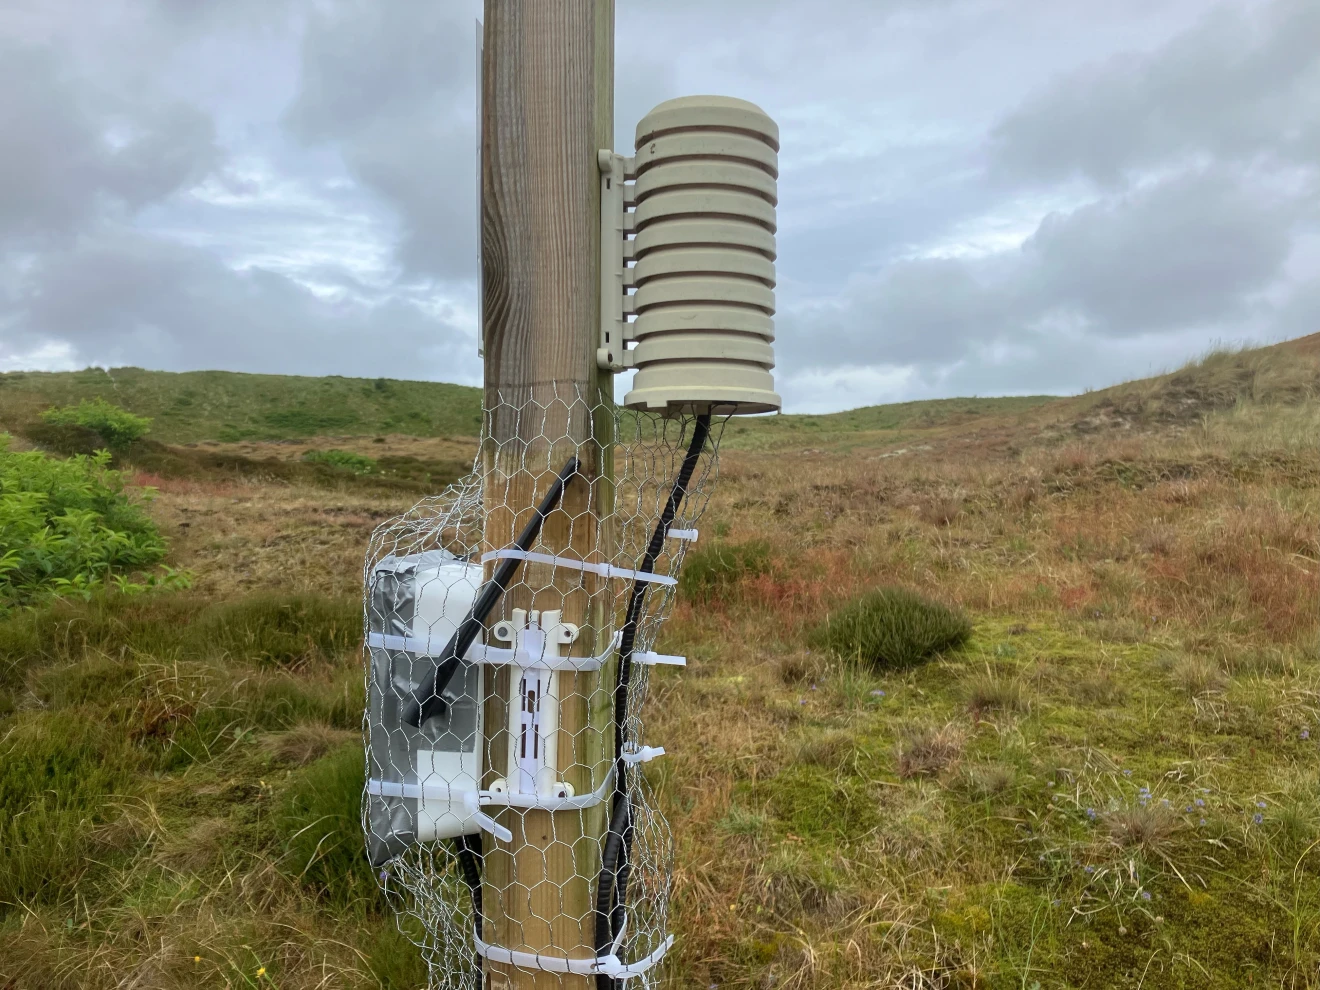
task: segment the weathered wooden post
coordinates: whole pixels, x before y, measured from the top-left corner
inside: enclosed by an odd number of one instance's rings
[[[581,560],[597,555],[607,539],[597,531],[612,498],[612,376],[597,366],[596,351],[600,320],[600,207],[598,149],[612,147],[614,0],[556,0],[552,3],[486,0],[482,71],[481,184],[486,440],[482,455],[486,547],[507,547],[566,460],[577,455],[581,466],[541,531],[541,550]],[[580,810],[510,809],[497,817],[513,834],[512,843],[488,843],[484,870],[485,940],[511,950],[572,958],[593,958],[591,892],[607,810],[603,805]],[[600,591],[605,578],[527,561],[519,586],[511,589],[502,611],[552,609],[580,629],[571,654],[592,657],[608,646],[611,618]],[[589,713],[587,699],[609,696],[596,683],[612,674],[607,670],[560,674],[557,761],[564,780],[581,795],[609,765],[604,732],[585,730],[609,712]],[[589,987],[592,977],[522,968],[487,960],[485,981],[488,988]],[[494,727],[519,708],[517,671],[488,667],[486,725]],[[489,749],[494,764],[510,749],[492,731]],[[486,786],[516,769],[494,765],[486,771]]]

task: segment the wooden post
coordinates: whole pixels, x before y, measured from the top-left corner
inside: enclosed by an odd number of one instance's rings
[[[583,466],[542,530],[542,549],[597,560],[605,538],[598,521],[608,516],[613,494],[612,455],[612,376],[597,369],[595,357],[599,324],[599,149],[612,148],[614,0],[485,0],[481,137],[483,308],[487,441],[482,453],[486,517],[484,542],[488,550],[508,545],[564,461],[577,454]],[[510,845],[487,838],[483,892],[486,940],[509,949],[580,958],[592,958],[592,897],[607,806],[587,811],[506,810],[498,819],[514,833]],[[565,779],[582,795],[602,780],[612,756],[607,709],[608,671],[560,675],[559,765]],[[529,562],[491,623],[516,608],[563,610],[563,620],[583,627],[573,654],[598,654],[609,641],[612,616],[603,578]],[[508,668],[487,668],[488,782],[508,772],[503,724],[512,689]],[[485,983],[488,990],[594,986],[592,977],[529,971],[487,962]]]

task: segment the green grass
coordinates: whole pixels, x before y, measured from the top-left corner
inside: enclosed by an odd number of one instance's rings
[[[95,595],[89,600],[56,601],[42,608],[17,611],[0,623],[0,704],[12,711],[27,688],[55,704],[109,703],[137,689],[143,663],[197,663],[261,667],[271,671],[316,672],[334,668],[356,654],[361,635],[361,603],[355,598],[334,599],[320,596],[256,594],[229,601],[213,601],[191,591],[150,593],[131,597],[113,593]],[[316,705],[275,678],[258,684],[273,704],[286,706],[292,716],[310,712]],[[324,715],[356,726],[359,684],[353,698],[339,698]]]
[[[1049,437],[1033,456],[994,462],[969,439],[971,454],[879,462],[785,451],[902,438],[943,422],[980,428],[976,410],[949,405],[923,425],[920,403],[902,413],[862,410],[838,432],[799,425],[829,416],[733,421],[727,440],[775,449],[732,457],[686,567],[677,608],[656,649],[688,654],[688,667],[654,671],[646,737],[670,752],[645,771],[676,843],[673,977],[681,986],[929,986],[1072,990],[1320,986],[1320,713],[1314,623],[1315,418],[1297,422],[1298,446],[1276,445],[1280,406],[1230,414],[1241,449],[1221,443],[1220,419],[1175,435],[1207,444],[1195,452],[1125,429],[1122,442],[1141,450]],[[0,618],[0,987],[418,987],[426,982],[418,950],[399,933],[360,857],[360,605],[355,595],[286,594],[274,589],[234,595],[191,590],[45,604]],[[859,662],[876,610],[862,608],[836,650],[810,632],[846,596],[900,580],[965,606],[976,628],[959,649],[899,668]],[[1216,409],[1232,395],[1305,396],[1305,377],[1269,363],[1252,379],[1218,356],[1122,414],[1150,426],[1202,386]],[[1090,398],[998,412],[1022,418],[1014,442]],[[193,524],[218,541],[240,528],[221,494]],[[327,547],[325,576],[353,570],[358,553]],[[282,417],[280,428],[330,428],[325,420]],[[252,541],[280,540],[289,532],[274,521]]]
[[[335,907],[380,903],[382,894],[366,858],[359,810],[365,779],[364,759],[360,742],[352,741],[300,771],[286,787],[275,821],[285,848],[285,865],[316,895]]]
[[[1320,958],[1320,882],[1313,856],[1320,825],[1312,750],[1284,711],[1269,708],[1264,732],[1244,734],[1200,717],[1176,686],[1148,674],[1159,653],[1148,644],[1107,645],[1049,624],[1018,634],[1007,622],[986,619],[961,656],[903,671],[878,671],[870,682],[884,698],[842,687],[845,671],[836,667],[798,716],[799,731],[773,774],[738,784],[717,830],[723,845],[713,856],[735,859],[742,853],[728,844],[755,842],[761,850],[737,907],[747,933],[728,957],[703,973],[793,973],[803,960],[770,949],[796,925],[799,942],[811,946],[820,985],[845,985],[857,930],[834,934],[868,909],[879,932],[901,931],[908,964],[948,974],[952,986],[1093,988],[1143,984],[1154,987],[1283,985],[1305,987]],[[1031,707],[1002,704],[969,721],[966,699],[986,689],[989,669],[998,684],[1030,685]],[[1078,680],[1114,680],[1131,701],[1119,711],[1097,707],[1074,689]],[[845,732],[857,752],[852,760],[819,762],[805,757]],[[1297,687],[1296,674],[1268,677],[1268,693],[1275,702]],[[916,929],[899,922],[904,906],[928,920]],[[908,877],[951,879],[951,883],[912,888]]]
[[[144,961],[144,946],[131,929],[144,925],[156,932],[145,951],[156,955],[148,985],[167,987],[284,985],[280,973],[316,961],[348,986],[416,987],[426,981],[420,955],[400,934],[364,859],[358,813],[363,775],[359,728],[361,683],[357,601],[260,596],[207,606],[190,591],[172,595],[100,596],[91,601],[64,602],[0,618],[1,665],[18,706],[0,721],[0,971],[14,986],[114,986]],[[71,969],[58,960],[82,957]]]
[[[324,435],[366,435],[395,433],[419,436],[476,436],[480,429],[480,389],[452,384],[382,379],[261,375],[216,371],[175,373],[128,368],[71,372],[13,372],[0,374],[0,425],[33,422],[46,408],[102,400],[152,420],[151,435],[162,443],[290,439]],[[837,414],[746,417],[735,419],[726,430],[725,441],[731,449],[802,445],[867,432],[891,432],[957,424],[982,416],[1019,414],[1055,399],[1048,396],[917,401],[866,407]]]
[[[322,435],[366,435],[396,433],[420,436],[476,436],[480,430],[480,389],[452,384],[379,379],[261,375],[216,371],[176,373],[129,368],[54,373],[17,371],[0,375],[0,425],[34,422],[45,408],[101,399],[152,420],[151,435],[162,443],[177,444],[209,440],[225,441],[291,439]]]

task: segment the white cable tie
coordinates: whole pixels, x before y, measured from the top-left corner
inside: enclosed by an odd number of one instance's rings
[[[470,663],[498,666],[513,665],[528,668],[588,672],[599,670],[616,650],[622,635],[621,631],[615,633],[608,648],[596,657],[532,655],[523,650],[515,650],[474,642],[463,659]],[[438,657],[448,643],[448,636],[443,640],[426,636],[387,634],[372,632],[365,637],[369,648],[411,653],[418,657]]]
[[[651,953],[645,958],[626,965],[613,953],[600,957],[574,958],[513,950],[486,942],[473,932],[476,952],[483,958],[493,963],[516,966],[523,969],[588,976],[601,975],[621,980],[641,976],[661,961],[675,941],[671,934]]]
[[[624,750],[621,757],[624,763],[630,766],[634,766],[640,763],[648,762],[658,757],[665,755],[665,747],[656,747],[644,746],[638,747],[634,746]]]
[[[671,529],[667,531],[667,536],[672,539],[694,542],[698,540],[699,532],[697,528],[685,529]]]
[[[655,665],[662,664],[686,667],[686,657],[678,655],[670,655],[660,654],[650,651],[633,652],[632,662],[647,665]]]
[[[617,567],[605,562],[593,562],[512,548],[486,552],[481,558],[482,564],[499,559],[515,559],[590,572],[608,578],[618,578],[642,581],[672,586],[677,584],[676,578],[665,575]]]

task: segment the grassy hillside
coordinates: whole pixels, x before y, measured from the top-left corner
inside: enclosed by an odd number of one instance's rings
[[[674,985],[731,988],[1082,990],[1320,986],[1320,337],[1273,348],[1215,354],[1175,372],[1079,397],[922,404],[731,425],[715,488],[688,571],[719,575],[696,596],[685,585],[657,650],[687,655],[688,667],[653,670],[646,739],[670,754],[647,770],[676,841]],[[190,591],[65,602],[0,620],[0,988],[417,988],[425,980],[417,953],[399,933],[360,857],[360,566],[371,528],[415,499],[413,492],[241,471],[171,475],[163,466],[151,514],[173,543],[168,562],[198,575]],[[857,596],[895,584],[961,607],[975,624],[968,644],[916,667],[884,670],[820,649],[816,626]],[[461,458],[471,441],[373,436],[332,444],[385,458]],[[196,448],[222,458],[297,460],[306,445],[252,439]]]
[[[272,441],[330,436],[370,437],[390,434],[423,437],[475,437],[480,431],[480,389],[443,383],[376,379],[258,375],[214,371],[179,373],[122,368],[58,373],[26,372],[0,373],[0,426],[33,422],[44,408],[100,397],[153,420],[151,438],[166,443]],[[729,443],[737,447],[799,446],[814,439],[831,442],[878,433],[963,424],[977,418],[1018,413],[1052,401],[1052,396],[971,398],[909,402],[867,407],[836,414],[756,417],[738,420],[728,432]]]
[[[480,432],[480,389],[443,383],[377,379],[259,375],[224,372],[171,373],[124,368],[60,373],[22,372],[0,373],[0,426],[20,432],[46,408],[100,397],[153,420],[151,439],[168,444],[267,442],[332,437],[408,436],[426,438],[471,438]],[[823,446],[839,448],[905,443],[919,436],[966,435],[990,429],[1018,434],[1043,431],[1184,426],[1242,404],[1256,406],[1298,405],[1320,394],[1320,338],[1319,334],[1267,348],[1217,351],[1177,371],[1075,397],[1035,396],[925,400],[870,406],[833,414],[761,416],[735,419],[724,432],[728,449],[786,449]]]
[[[213,371],[174,373],[119,367],[108,372],[98,369],[64,373],[14,372],[0,375],[0,424],[33,420],[47,406],[69,404],[99,396],[133,412],[153,418],[152,438],[167,443],[185,443],[207,440],[228,442],[252,439],[272,440],[327,435],[367,435],[396,433],[423,436],[476,436],[480,430],[480,389],[452,384],[378,379],[260,375]]]

